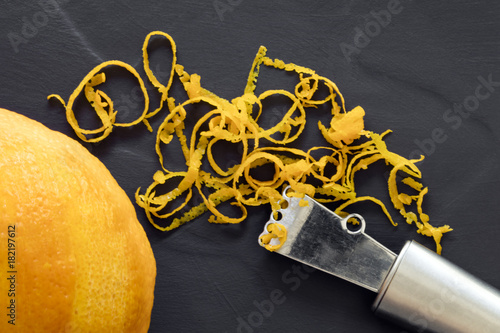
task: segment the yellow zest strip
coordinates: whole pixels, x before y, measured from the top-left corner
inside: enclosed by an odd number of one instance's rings
[[[267,66],[288,71],[294,71],[298,73],[304,73],[312,75],[316,73],[312,70],[308,68],[300,66],[298,66],[292,63],[287,63],[287,64],[283,61],[279,59],[275,59],[273,60],[267,57],[263,57],[262,60],[263,64]]]
[[[415,181],[415,179],[410,177],[407,177],[403,179],[402,182],[403,183],[409,186],[417,191],[421,191],[423,186],[422,183]]]
[[[260,66],[264,58],[267,51],[267,50],[264,46],[260,46],[260,47],[255,58],[250,70],[250,72],[247,80],[247,84],[244,90],[244,94],[253,94],[256,88],[257,78],[259,74],[260,68]]]
[[[164,231],[173,229],[176,226],[172,226],[165,228],[163,228],[156,224],[152,216],[162,219],[167,218],[184,208],[191,198],[192,196],[192,191],[191,186],[185,186],[184,183],[188,174],[185,172],[178,172],[165,174],[161,171],[157,171],[154,176],[154,181],[147,189],[145,195],[139,195],[140,187],[136,192],[137,204],[145,210],[148,220],[157,228]],[[164,184],[169,180],[176,177],[183,177],[179,185],[173,190],[165,194],[157,196],[155,189],[159,184]],[[160,211],[164,210],[167,205],[181,195],[187,191],[186,199],[177,207],[173,209],[170,209],[168,213],[161,214]]]
[[[346,164],[345,166],[344,160],[345,160],[339,151],[331,147],[313,147],[307,151],[307,162],[312,164],[311,172],[317,180],[321,180],[323,184],[330,183],[334,183],[341,179],[345,172]],[[311,155],[312,152],[316,150],[324,150],[322,149],[332,151],[332,155],[323,155],[319,160],[315,160]],[[330,163],[336,166],[336,173],[330,177],[326,177],[324,171],[328,164]],[[332,157],[337,154],[337,158]]]
[[[389,194],[392,202],[395,208],[401,211],[404,216],[405,212],[404,205],[408,203],[402,201],[398,191],[396,177],[398,171],[402,170],[406,170],[417,169],[413,162],[421,161],[424,158],[422,158],[418,160],[405,160],[394,166],[389,175],[388,184]],[[406,168],[410,165],[410,169]]]
[[[98,142],[104,139],[111,133],[113,126],[129,127],[139,123],[144,120],[149,107],[149,97],[143,81],[135,69],[128,64],[117,60],[111,60],[103,63],[97,66],[88,73],[70,96],[67,103],[58,95],[54,94],[48,96],[47,99],[55,98],[62,103],[66,110],[66,115],[68,122],[81,140],[87,142]],[[117,112],[113,108],[113,102],[103,91],[94,89],[94,87],[105,82],[105,73],[98,73],[107,66],[116,66],[124,68],[134,76],[137,80],[144,96],[144,109],[141,115],[134,121],[127,123],[116,123],[116,117]],[[73,106],[75,101],[82,91],[83,91],[88,101],[94,109],[102,124],[102,127],[92,130],[82,129],[79,125],[74,113]],[[101,135],[89,139],[86,135],[96,135]],[[144,122],[149,129],[152,130],[148,123]]]
[[[347,216],[348,214],[343,213],[344,208],[345,208],[350,205],[358,202],[367,201],[371,201],[380,206],[382,210],[386,216],[393,226],[397,226],[397,223],[394,222],[391,216],[383,202],[378,199],[375,198],[370,196],[362,196],[364,197],[359,197],[351,199],[343,203],[343,204],[336,208],[335,213],[341,216]]]
[[[268,234],[261,235],[259,238],[259,242],[264,245],[266,249],[272,252],[278,250],[285,242],[287,238],[287,230],[282,224],[278,223],[270,223],[267,227]],[[280,242],[275,245],[271,245],[271,240],[276,239]]]
[[[173,81],[174,76],[176,61],[177,63],[176,46],[175,42],[170,35],[161,31],[153,31],[146,36],[142,49],[143,53],[143,57],[144,69],[147,76],[149,80],[155,88],[157,88],[161,95],[160,104],[158,108],[152,112],[148,113],[145,117],[146,119],[155,116],[163,107],[164,102],[169,98],[168,93]],[[148,47],[150,39],[155,36],[162,36],[166,38],[169,42],[171,46],[173,57],[171,65],[171,69],[168,82],[166,86],[159,82],[159,81],[153,73],[150,67],[149,60]]]
[[[433,226],[428,223],[429,219],[429,215],[422,213],[422,208],[423,196],[428,192],[428,188],[426,187],[419,193],[417,201],[418,212],[420,216],[422,223],[417,225],[419,229],[418,232],[426,236],[433,237],[436,244],[436,252],[441,255],[442,247],[440,243],[443,234],[453,230],[449,225],[446,225],[438,227]]]

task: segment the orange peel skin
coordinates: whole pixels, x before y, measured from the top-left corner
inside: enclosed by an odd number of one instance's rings
[[[291,186],[289,195],[301,198],[307,195],[321,202],[338,202],[337,213],[345,215],[344,209],[354,203],[370,201],[379,206],[391,224],[398,225],[381,199],[370,196],[357,196],[354,175],[379,161],[384,161],[390,170],[387,186],[392,206],[406,222],[415,225],[419,234],[433,238],[436,244],[436,252],[441,253],[441,239],[443,234],[452,230],[449,226],[434,227],[429,222],[429,216],[423,212],[423,198],[428,190],[420,180],[422,176],[416,164],[419,160],[409,160],[389,150],[384,140],[390,130],[380,134],[365,129],[365,110],[358,105],[349,111],[338,87],[334,82],[311,69],[265,56],[268,50],[261,45],[254,59],[242,95],[231,100],[227,100],[202,87],[200,75],[188,73],[182,65],[177,63],[177,48],[170,34],[153,30],[145,39],[142,50],[144,70],[149,81],[160,93],[160,106],[149,112],[149,97],[142,79],[133,67],[119,61],[109,61],[95,67],[82,81],[71,95],[67,103],[58,95],[49,95],[58,100],[65,106],[67,118],[79,138],[84,141],[97,142],[107,137],[115,126],[131,126],[142,122],[151,130],[148,119],[161,114],[164,120],[157,130],[155,147],[161,168],[153,177],[153,181],[142,194],[139,188],[135,194],[137,204],[144,210],[149,221],[159,230],[166,231],[174,229],[208,211],[212,214],[208,220],[213,223],[240,223],[247,218],[247,207],[269,204],[275,217],[283,201],[281,194],[285,186]],[[136,77],[144,97],[144,111],[135,121],[125,124],[117,123],[112,99],[96,88],[106,80],[102,68],[112,65],[120,66]],[[149,59],[150,41],[154,38],[162,38],[170,44],[173,56],[169,80],[161,84],[150,68]],[[297,82],[292,90],[277,89],[255,94],[259,72],[263,66],[296,74]],[[316,126],[324,141],[307,150],[298,149],[297,144],[302,138],[310,110],[319,110],[324,105],[330,112]],[[263,112],[263,101],[272,96],[288,98],[291,105],[276,124],[266,130],[258,124]],[[80,128],[73,111],[74,100],[83,92],[103,124],[100,128],[90,130]],[[240,145],[241,149],[237,161],[226,167],[217,160],[214,147],[223,142]],[[168,159],[162,154],[162,147],[171,143],[175,139],[179,142],[185,163],[181,170],[166,165]],[[196,120],[188,136],[185,120],[192,117],[187,107],[200,103],[208,104],[212,109]],[[285,237],[286,229],[277,225],[271,227],[274,237],[280,240],[279,244],[269,245],[270,239],[261,240],[271,252],[277,250]],[[179,103],[169,93],[176,76],[189,97]],[[225,201],[240,210],[236,216],[225,214],[217,207]],[[256,176],[263,167],[273,170],[264,180]],[[173,184],[174,189],[162,192],[161,187],[166,184]],[[203,199],[201,203],[193,203],[195,197]],[[302,200],[300,205],[306,205],[308,201]],[[404,174],[402,181],[396,176]]]

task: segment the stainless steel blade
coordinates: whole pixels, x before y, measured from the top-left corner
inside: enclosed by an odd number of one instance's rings
[[[268,233],[267,228],[268,224],[278,222],[287,228],[287,238],[283,245],[276,252],[376,292],[380,290],[381,286],[397,256],[365,233],[365,222],[363,218],[355,213],[343,218],[339,216],[308,196],[304,198],[309,204],[305,206],[299,205],[301,198],[288,197],[285,190],[283,195],[288,203],[287,208],[279,210],[280,217],[277,221],[272,214],[261,235]],[[351,218],[355,218],[360,224],[356,226],[357,230],[349,230],[347,221]],[[274,238],[271,242],[278,242]]]

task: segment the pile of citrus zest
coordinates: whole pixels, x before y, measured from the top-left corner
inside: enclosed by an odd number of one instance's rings
[[[287,229],[281,224],[276,222],[268,224],[266,229],[268,233],[264,234],[259,237],[259,243],[263,245],[266,249],[272,252],[278,250],[285,242],[287,238]],[[279,242],[276,244],[271,244],[271,240],[275,239]]]
[[[434,227],[429,222],[429,217],[422,210],[423,198],[428,190],[420,181],[421,173],[415,163],[422,159],[410,160],[388,150],[384,138],[391,130],[379,134],[366,130],[364,121],[365,111],[360,105],[347,112],[344,98],[335,83],[311,69],[266,56],[266,48],[261,46],[254,60],[242,95],[231,100],[227,100],[202,87],[200,75],[186,73],[184,66],[177,63],[176,46],[171,36],[161,31],[154,31],[147,35],[142,48],[144,69],[149,82],[156,88],[160,98],[160,104],[155,110],[149,111],[149,97],[141,78],[131,66],[119,61],[108,61],[93,69],[83,80],[70,97],[67,105],[59,95],[52,95],[65,105],[68,121],[82,141],[97,142],[108,136],[114,126],[129,126],[142,122],[151,130],[148,120],[164,110],[164,118],[156,132],[155,148],[161,169],[154,174],[153,181],[142,194],[139,187],[135,195],[137,204],[143,208],[149,221],[160,230],[172,230],[208,211],[212,214],[208,220],[214,223],[238,223],[246,219],[248,206],[270,205],[275,218],[284,201],[281,193],[285,186],[290,186],[289,196],[301,198],[307,195],[321,202],[339,202],[335,212],[344,216],[348,215],[344,210],[352,204],[369,201],[378,205],[393,226],[397,225],[383,201],[371,196],[358,196],[354,179],[358,171],[366,169],[375,162],[382,161],[389,167],[388,190],[392,205],[409,224],[415,224],[418,233],[435,239],[437,253],[441,252],[440,240],[443,234],[452,230],[449,226]],[[116,116],[112,100],[103,92],[94,88],[106,81],[101,69],[111,65],[121,66],[136,77],[144,95],[145,107],[140,117],[132,123],[120,124],[115,122]],[[152,38],[163,38],[171,47],[173,56],[170,77],[165,84],[160,82],[150,69],[148,48]],[[282,89],[268,90],[256,95],[257,80],[262,65],[296,74],[296,84],[292,91]],[[327,122],[318,121],[317,128],[325,141],[319,145],[305,150],[291,147],[292,143],[300,142],[309,112],[320,108],[329,110],[326,115]],[[73,112],[74,101],[82,91],[102,122],[99,129],[89,130],[80,128]],[[286,98],[289,106],[278,121],[270,126],[264,126],[261,116],[265,114],[264,104],[267,98]],[[237,161],[224,166],[215,158],[214,149],[223,142],[239,146]],[[169,160],[164,156],[165,147],[174,141],[179,142],[186,165],[180,169],[167,165]],[[185,122],[191,109],[199,105],[208,106],[210,110],[197,119],[188,136]],[[178,101],[169,94],[174,78],[180,82],[188,96],[186,100]],[[235,207],[239,213],[227,213],[220,208],[223,202]],[[272,227],[275,237],[283,239],[284,227]],[[265,167],[273,173],[263,180],[259,174],[260,167]],[[272,251],[279,248],[280,244],[266,247]],[[307,205],[307,200],[301,200],[300,205]],[[90,138],[86,136],[97,134],[101,136]]]

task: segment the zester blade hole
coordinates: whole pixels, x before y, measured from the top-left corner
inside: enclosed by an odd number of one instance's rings
[[[346,222],[347,220],[346,227],[348,232],[352,234],[363,232],[365,228],[365,222],[363,218],[359,215],[357,214],[350,214],[350,215],[346,217]]]

